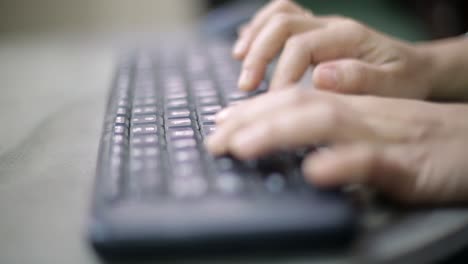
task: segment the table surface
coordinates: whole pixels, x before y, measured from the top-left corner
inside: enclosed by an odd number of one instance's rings
[[[45,36],[23,37],[19,36],[0,41],[0,119],[3,125],[0,132],[0,263],[51,263],[88,264],[101,262],[90,248],[84,237],[93,181],[98,146],[106,97],[115,64],[116,53],[115,42],[76,36],[72,37],[49,37]],[[242,262],[259,263],[370,263],[394,261],[401,263],[416,263],[444,256],[468,244],[468,210],[455,208],[397,211],[372,205],[367,205],[362,217],[362,230],[349,251],[329,255],[316,253],[251,260],[247,258]],[[197,260],[193,262],[208,262],[219,263],[221,259]],[[240,260],[222,260],[222,262],[234,263]]]

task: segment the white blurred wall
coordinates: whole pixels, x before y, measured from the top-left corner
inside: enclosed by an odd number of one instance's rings
[[[125,32],[148,32],[160,30],[165,30],[191,24],[201,11],[202,7],[199,0],[78,0],[0,0],[0,34],[18,33],[65,32],[95,33],[108,32],[112,33]]]

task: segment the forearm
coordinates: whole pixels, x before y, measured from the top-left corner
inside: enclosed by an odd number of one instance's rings
[[[429,95],[429,99],[440,100],[468,100],[468,38],[464,37],[457,37],[423,44],[419,44],[420,49],[424,54],[430,58],[430,63],[427,70],[431,91]]]

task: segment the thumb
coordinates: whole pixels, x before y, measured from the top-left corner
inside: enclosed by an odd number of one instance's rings
[[[339,60],[331,61],[319,64],[314,70],[313,77],[313,81],[315,86],[320,89],[334,91],[342,93],[363,94],[370,93],[379,95],[379,91],[386,90],[381,86],[385,86],[389,78],[387,73],[382,69],[377,66],[366,63],[358,60],[350,59],[343,59]]]

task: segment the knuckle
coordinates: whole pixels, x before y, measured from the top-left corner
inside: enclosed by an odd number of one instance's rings
[[[339,25],[344,29],[350,30],[353,31],[359,31],[362,29],[362,25],[358,22],[352,19],[348,18],[341,18],[339,21]]]
[[[290,95],[289,100],[290,98],[290,103],[296,105],[302,105],[308,103],[310,98],[310,93],[303,89],[297,89],[295,88],[290,90]]]
[[[286,48],[295,49],[303,49],[307,44],[307,38],[305,34],[300,34],[302,35],[297,35],[293,36],[287,40],[286,44]]]
[[[342,21],[341,21],[339,25],[340,29],[344,32],[345,32],[351,36],[353,36],[352,39],[359,41],[366,39],[368,35],[369,31],[365,26],[358,22],[354,20],[350,19],[346,19]]]
[[[339,127],[341,123],[341,113],[338,106],[333,102],[321,102],[316,105],[317,109],[323,117],[325,127],[326,127],[330,129],[336,128],[340,128]]]
[[[272,17],[272,22],[273,22],[275,27],[284,29],[285,28],[289,28],[291,20],[291,16],[289,14],[283,13],[278,13]]]
[[[357,64],[358,63],[350,62],[345,62],[347,63],[343,63],[342,68],[345,76],[344,77],[345,88],[351,89],[354,92],[359,92],[356,90],[364,88],[365,87],[367,74],[363,73],[364,69]]]
[[[293,3],[289,0],[275,0],[274,3],[277,6],[275,7],[282,8],[286,8],[291,6],[292,4]]]

